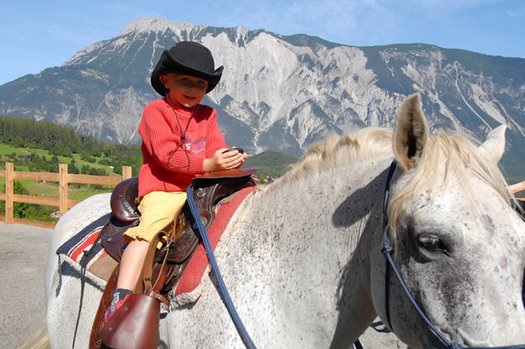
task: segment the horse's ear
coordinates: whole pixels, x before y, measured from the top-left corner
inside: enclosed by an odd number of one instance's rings
[[[417,93],[410,96],[401,106],[398,112],[397,118],[394,129],[393,145],[395,158],[398,164],[405,170],[409,170],[417,166],[418,161],[421,157],[428,137],[429,131],[421,106],[420,95]]]
[[[497,164],[503,155],[505,148],[505,137],[506,125],[502,124],[493,130],[489,133],[485,142],[480,145],[478,149],[482,154],[495,164]]]

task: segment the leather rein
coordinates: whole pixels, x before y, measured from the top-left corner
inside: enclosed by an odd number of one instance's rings
[[[395,159],[391,164],[388,173],[384,195],[383,208],[383,226],[384,238],[382,252],[386,260],[385,285],[385,303],[387,319],[387,326],[395,333],[391,323],[389,297],[390,271],[391,270],[413,307],[424,322],[429,330],[436,336],[443,345],[444,348],[455,349],[469,348],[474,349],[525,349],[525,344],[507,346],[489,347],[465,347],[453,341],[450,341],[435,325],[428,317],[423,310],[418,304],[413,294],[407,285],[400,271],[393,260],[392,254],[394,249],[390,239],[389,221],[388,212],[388,207],[390,196],[390,186],[396,167]]]
[[[218,291],[233,321],[238,333],[246,348],[252,349],[256,349],[255,345],[244,326],[239,316],[225,284],[216,261],[214,252],[212,248],[211,243],[208,237],[207,232],[201,218],[196,204],[193,198],[193,187],[191,184],[187,189],[187,201],[196,226],[194,227],[198,232],[205,249],[210,265],[216,279]]]

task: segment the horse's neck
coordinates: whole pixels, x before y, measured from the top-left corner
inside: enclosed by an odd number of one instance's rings
[[[226,235],[219,246],[218,263],[225,266],[225,275],[234,275],[237,282],[233,283],[236,294],[252,294],[257,289],[258,301],[271,309],[266,309],[272,316],[268,326],[276,331],[285,323],[292,327],[290,331],[307,332],[313,339],[332,333],[336,327],[338,312],[363,314],[365,325],[373,316],[369,299],[369,243],[363,237],[372,236],[380,220],[385,169],[388,163],[367,168],[342,168],[330,173],[320,173],[301,180],[270,188],[255,194],[243,206],[230,225]],[[357,303],[360,308],[347,309]],[[319,318],[323,319],[323,326],[319,326]],[[295,320],[289,323],[290,316]],[[375,179],[380,174],[381,179]]]
[[[358,166],[349,166],[318,174],[282,185],[278,183],[255,195],[245,207],[242,214],[243,229],[250,229],[246,234],[255,241],[250,248],[270,251],[274,261],[281,259],[285,262],[297,265],[303,263],[325,263],[330,262],[336,264],[346,263],[354,253],[363,233],[374,228],[367,222],[371,215],[380,215],[384,185],[384,173],[388,165],[388,160]]]

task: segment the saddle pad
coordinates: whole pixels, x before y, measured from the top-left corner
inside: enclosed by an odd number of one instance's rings
[[[208,267],[208,260],[204,246],[200,243],[197,248],[176,286],[174,294],[174,300],[180,305],[196,301],[200,295],[191,295],[199,286],[206,270]],[[208,237],[214,251],[222,234],[226,228],[231,218],[239,206],[244,201],[245,197],[257,188],[254,186],[245,188],[236,193],[236,194],[230,202],[221,204],[217,212],[216,217],[211,226],[208,232]]]
[[[77,271],[81,271],[82,267],[86,268],[86,277],[100,287],[104,287],[106,282],[117,263],[108,255],[97,238],[102,228],[108,221],[110,215],[105,215],[91,223],[60,246],[56,252],[60,259],[66,262]]]

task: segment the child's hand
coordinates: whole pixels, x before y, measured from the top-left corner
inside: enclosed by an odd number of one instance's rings
[[[247,158],[248,157],[246,153],[240,153],[236,150],[224,152],[230,148],[222,148],[217,150],[211,158],[205,159],[203,164],[203,168],[205,172],[210,172],[222,170],[227,170],[241,167]]]

